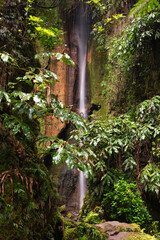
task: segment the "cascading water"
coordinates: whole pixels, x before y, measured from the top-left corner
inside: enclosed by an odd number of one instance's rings
[[[81,115],[85,118],[87,118],[87,114],[85,101],[86,97],[86,70],[87,52],[88,32],[88,22],[87,11],[87,7],[85,3],[82,3],[79,9],[78,18],[79,25],[78,30],[78,55],[79,69],[79,73],[78,77],[79,81],[79,111]],[[82,207],[83,203],[83,199],[85,194],[86,188],[86,180],[82,171],[81,170],[79,175],[80,195],[80,208]]]

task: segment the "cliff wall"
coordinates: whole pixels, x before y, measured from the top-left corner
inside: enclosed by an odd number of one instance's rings
[[[132,22],[133,18],[128,17],[129,12],[137,1],[111,1],[112,6],[110,7],[109,11],[100,18],[95,20],[97,25],[93,24],[93,28],[89,45],[88,56],[88,66],[90,86],[90,100],[92,104],[101,105],[101,109],[97,112],[94,112],[96,117],[105,119],[108,114],[118,115],[127,111],[140,102],[146,99],[150,98],[159,93],[160,89],[159,81],[160,79],[160,69],[159,64],[160,50],[159,52],[160,43],[159,39],[155,37],[153,33],[147,36],[146,31],[149,32],[152,27],[152,23],[147,26],[140,23],[144,20],[135,20],[138,22]],[[134,40],[134,53],[131,49],[126,51],[126,55],[119,50],[127,49],[127,46],[130,46],[133,34],[137,35]],[[102,27],[102,32],[97,28]],[[126,38],[126,43],[122,41]],[[128,69],[125,65],[127,61]],[[117,17],[122,14],[122,17]]]

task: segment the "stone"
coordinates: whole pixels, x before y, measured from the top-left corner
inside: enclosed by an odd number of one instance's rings
[[[95,225],[97,229],[98,229],[102,232],[107,232],[114,233],[123,231],[130,232],[140,232],[141,230],[137,224],[131,224],[123,223],[116,221],[107,221],[109,222],[100,223],[102,224],[97,224]]]
[[[147,234],[143,233],[126,232],[125,232],[122,232],[118,233],[119,234],[113,236],[109,236],[108,240],[154,240],[155,238]]]
[[[134,224],[123,223],[116,221],[109,221],[104,223],[96,224],[95,227],[102,233],[108,233],[108,240],[146,240],[144,239],[152,240],[156,239],[154,237],[147,234],[143,233],[138,225],[133,223]]]

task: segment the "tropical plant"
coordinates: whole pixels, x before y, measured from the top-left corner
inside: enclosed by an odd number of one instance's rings
[[[104,195],[103,203],[103,207],[106,215],[106,219],[114,220],[118,219],[123,222],[134,223],[138,223],[141,227],[145,227],[150,224],[151,220],[151,217],[147,210],[147,209],[142,200],[139,192],[138,192],[136,184],[131,183],[127,183],[126,181],[122,179],[123,180],[119,180],[117,184],[115,185],[113,190],[109,192]]]
[[[141,193],[148,192],[152,192],[155,196],[159,197],[159,159],[152,148],[152,141],[158,137],[160,132],[159,124],[160,102],[160,97],[156,96],[150,100],[147,100],[137,106],[137,110],[133,113],[132,111],[118,117],[111,117],[104,121],[96,120],[86,124],[86,128],[82,131],[74,130],[72,138],[76,139],[77,143],[77,152],[80,142],[82,147],[80,153],[77,158],[79,157],[81,161],[79,164],[83,170],[88,170],[89,180],[89,189],[85,201],[85,206],[82,210],[82,215],[86,214],[92,210],[98,205],[100,206],[105,193],[109,192],[118,182],[120,178],[127,179],[137,184],[137,188]],[[87,168],[82,166],[87,164]]]
[[[139,0],[134,6],[131,10],[130,12],[130,16],[141,16],[151,12],[154,10],[159,10],[160,6],[160,5],[159,1],[155,0]]]

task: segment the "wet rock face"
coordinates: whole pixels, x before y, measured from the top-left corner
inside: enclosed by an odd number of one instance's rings
[[[80,35],[82,35],[81,38],[84,38],[83,34],[81,34],[80,29],[80,19],[76,16],[81,16],[79,11],[81,7],[79,1],[77,1],[77,5],[69,10],[67,16],[65,16],[65,30],[67,33],[65,37],[65,41],[68,52],[72,59],[75,63],[75,67],[69,66],[67,74],[67,91],[68,96],[67,97],[66,104],[70,106],[73,111],[79,112],[79,107],[80,89],[80,73],[79,75],[81,69],[79,65],[80,61],[80,50],[79,43]],[[59,193],[62,200],[62,204],[66,204],[67,211],[72,211],[74,212],[79,211],[79,200],[80,196],[79,189],[79,173],[76,168],[70,170],[66,165],[61,172],[59,178]],[[58,135],[58,136],[64,140],[68,140],[69,132],[73,126],[69,126],[67,123],[66,126],[62,128]],[[88,108],[88,98],[86,95],[85,100],[85,108]]]
[[[58,78],[59,82],[56,82],[54,86],[48,86],[47,91],[47,98],[48,104],[50,101],[50,94],[56,95],[59,100],[61,100],[64,105],[69,105],[71,110],[79,112],[79,95],[80,90],[79,85],[79,45],[78,41],[79,37],[79,23],[77,20],[77,15],[79,11],[80,2],[77,0],[73,0],[71,6],[64,11],[63,17],[64,31],[66,33],[63,37],[63,45],[53,51],[55,52],[66,53],[70,55],[75,64],[75,67],[71,66],[67,66],[67,64],[61,61],[57,62],[54,57],[51,58],[49,64],[47,63],[50,70],[56,73]],[[79,211],[79,174],[76,169],[70,170],[66,165],[60,173],[56,173],[59,179],[59,192],[62,204],[65,204],[68,211],[68,209],[75,211]],[[62,139],[67,141],[69,137],[72,126],[67,122],[63,123],[58,119],[53,116],[55,115],[45,116],[45,133],[48,137],[57,136]],[[89,105],[88,103],[89,101],[88,92],[85,98],[85,104],[86,112],[88,112]],[[46,165],[49,168],[53,168],[49,165],[51,160],[45,159]],[[53,176],[53,173],[50,174]]]
[[[78,202],[79,196],[79,185],[78,187],[79,173],[75,166],[72,170],[68,168],[67,164],[62,170],[59,177],[59,193],[61,197],[62,201],[62,204],[65,204],[67,209],[67,211],[71,211],[75,212],[79,210],[79,200]]]
[[[97,229],[98,228],[101,232],[107,232],[111,235],[113,235],[120,232],[120,231],[124,231],[123,230],[127,232],[140,232],[140,230],[139,226],[135,224],[131,224],[123,223],[116,221],[107,221],[109,222],[100,223],[102,224],[97,224],[95,225]]]

